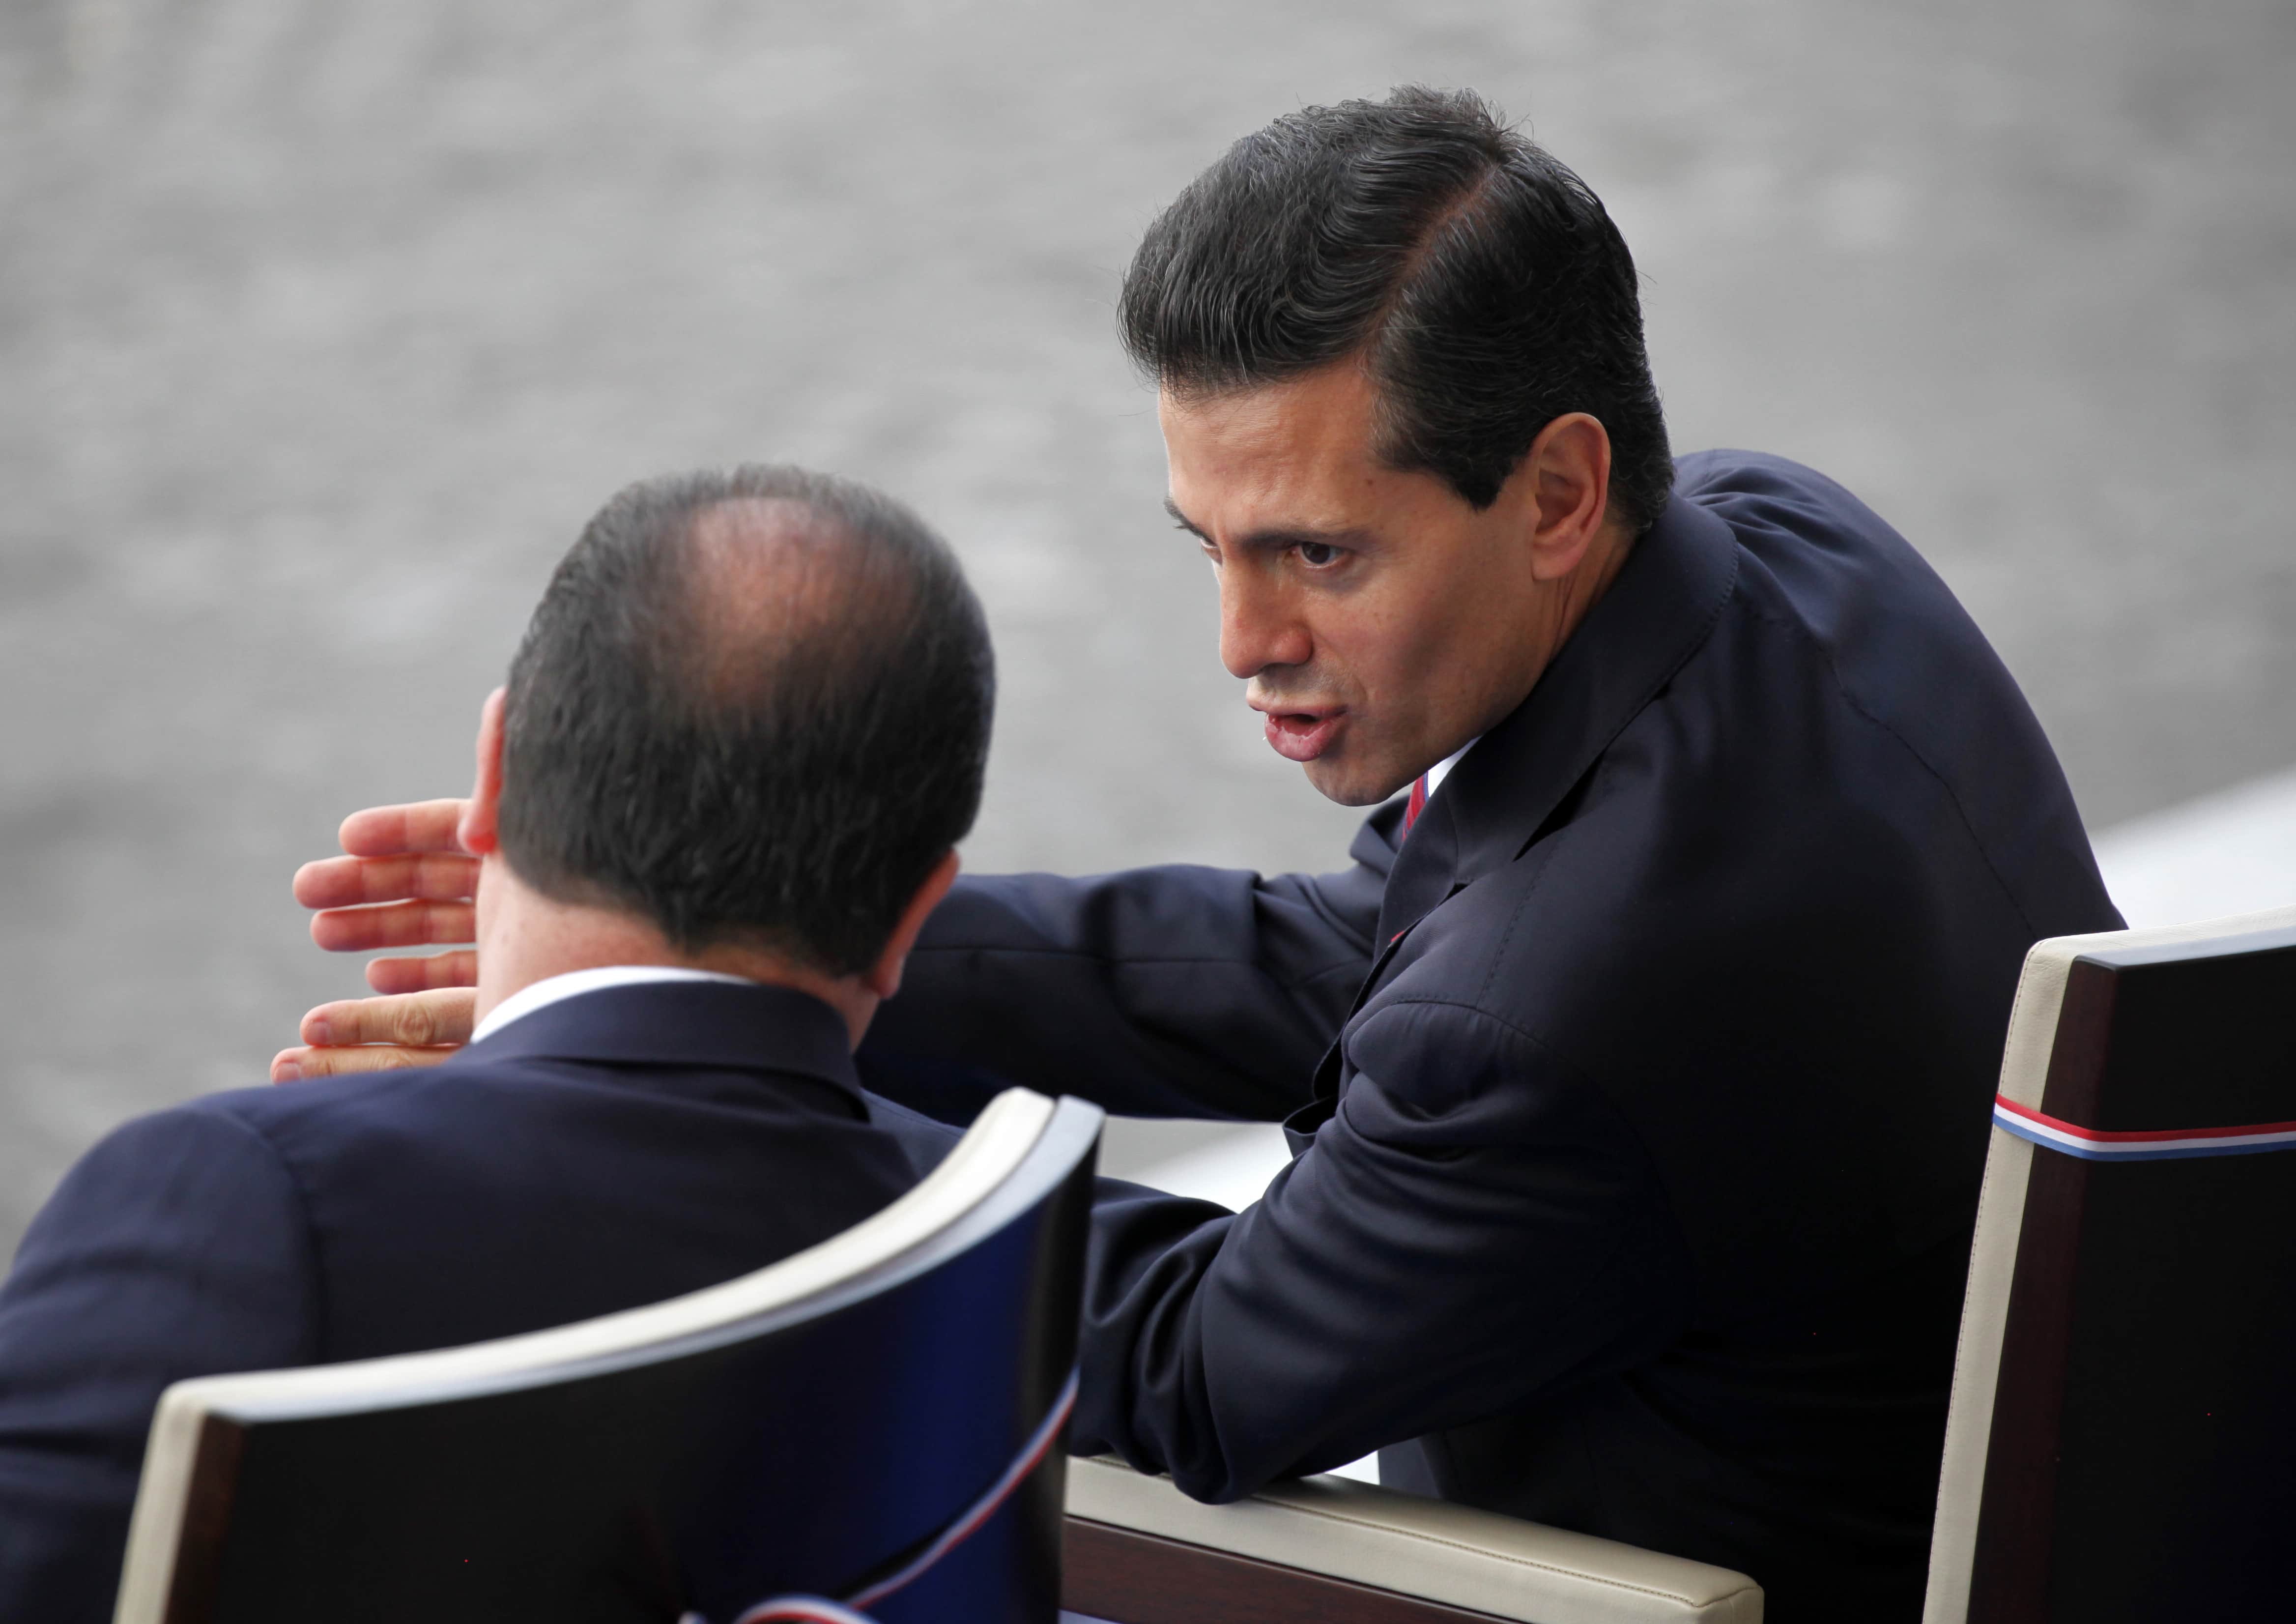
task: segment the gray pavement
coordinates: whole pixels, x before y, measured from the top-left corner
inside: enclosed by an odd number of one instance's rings
[[[2025,684],[2100,827],[2296,762],[2296,550],[2289,545],[2296,418],[2296,14],[2282,0],[1892,4],[1824,0],[1530,0],[1530,4],[746,4],[732,0],[448,4],[447,0],[16,0],[0,11],[0,1202],[2,1251],[71,1157],[122,1116],[200,1091],[254,1082],[307,1004],[357,988],[356,966],[309,950],[284,882],[354,805],[461,788],[474,717],[553,559],[600,499],[632,476],[695,463],[788,457],[880,481],[915,501],[958,542],[992,611],[1005,688],[988,803],[970,862],[1080,870],[1168,857],[1275,866],[1336,861],[1350,824],[1266,751],[1214,657],[1203,566],[1162,519],[1153,412],[1110,336],[1115,282],[1141,225],[1224,142],[1284,108],[1420,79],[1482,87],[1582,170],[1611,203],[1645,269],[1653,353],[1680,445],[1745,444],[1803,457],[1857,488],[1933,557]]]

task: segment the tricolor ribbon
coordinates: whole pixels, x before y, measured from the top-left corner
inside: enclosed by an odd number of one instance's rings
[[[1997,1095],[1993,1116],[1994,1125],[2021,1138],[2087,1161],[2132,1161],[2251,1154],[2296,1148],[2296,1121],[2234,1127],[2143,1131],[2105,1131],[2073,1125]]]

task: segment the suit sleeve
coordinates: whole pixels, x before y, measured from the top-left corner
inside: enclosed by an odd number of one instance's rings
[[[317,1356],[307,1225],[297,1190],[267,1142],[234,1117],[193,1106],[141,1120],[110,1136],[72,1169],[29,1230],[0,1297],[0,1618],[96,1624],[111,1618],[152,1412],[167,1385],[189,1376],[311,1363]]]
[[[1011,1083],[1087,1098],[1119,1114],[1275,1120],[1307,1100],[1316,1063],[1336,1034],[1369,964],[1399,802],[1368,820],[1351,848],[1352,867],[1335,875],[1263,877],[1249,872],[1172,865],[1080,879],[1038,874],[964,877],[931,918],[907,964],[902,991],[878,1013],[860,1056],[871,1088],[947,1120],[964,1120],[997,1088]]]
[[[1082,1390],[1070,1445],[1079,1454],[1111,1450],[1204,1500],[1232,1500],[1280,1476],[1329,1469],[1374,1449],[1522,1405],[1545,1391],[1640,1363],[1677,1333],[1691,1310],[1689,1255],[1640,1142],[1600,1093],[1521,1032],[1457,1005],[1393,1005],[1349,1037],[1357,1075],[1305,1152],[1242,1214],[1103,1180],[1087,1263]]]

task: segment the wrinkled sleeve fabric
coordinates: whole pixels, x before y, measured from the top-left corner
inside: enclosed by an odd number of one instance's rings
[[[111,1135],[70,1171],[28,1232],[0,1298],[0,1619],[95,1624],[111,1618],[152,1412],[167,1385],[190,1376],[309,1363],[317,1357],[314,1283],[306,1219],[295,1185],[267,1142],[243,1123],[224,1113],[192,1106],[138,1120]]]
[[[1691,1312],[1692,1276],[1688,1252],[1641,1144],[1601,1094],[1527,1035],[1463,1005],[1405,1003],[1374,1016],[1349,1037],[1349,1056],[1360,1071],[1308,1148],[1242,1214],[1103,1180],[1087,1265],[1083,1387],[1070,1447],[1081,1454],[1111,1449],[1142,1469],[1166,1471],[1192,1497],[1228,1501],[1283,1475],[1329,1469],[1374,1448],[1490,1414],[1561,1386],[1639,1364],[1677,1334]]]
[[[1044,874],[964,877],[933,915],[906,966],[902,990],[877,1015],[860,1055],[865,1079],[875,1091],[947,1120],[965,1120],[996,1088],[1012,1083],[1088,1099],[1118,1114],[1277,1120],[1306,1100],[1316,1062],[1333,1038],[1369,966],[1382,890],[1394,853],[1385,809],[1356,837],[1350,868],[1335,875],[1263,877],[1249,872],[1172,865],[1078,879]]]

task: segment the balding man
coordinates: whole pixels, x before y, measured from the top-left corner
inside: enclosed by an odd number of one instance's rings
[[[988,742],[994,673],[980,611],[948,551],[905,509],[863,489],[787,469],[649,481],[615,496],[562,562],[480,727],[476,791],[459,812],[459,844],[480,861],[476,1039],[450,1065],[316,1087],[220,1094],[128,1124],[77,1165],[29,1230],[0,1299],[0,1618],[69,1624],[110,1617],[147,1430],[160,1391],[177,1379],[463,1345],[660,1300],[754,1270],[857,1223],[914,1183],[913,1165],[858,1092],[851,1054],[957,865],[953,849],[975,816]]]

